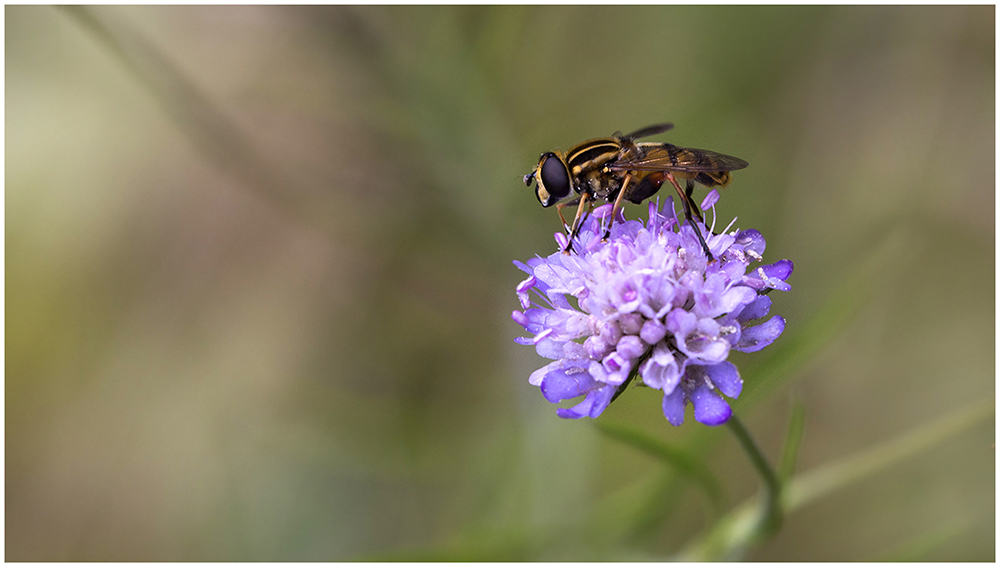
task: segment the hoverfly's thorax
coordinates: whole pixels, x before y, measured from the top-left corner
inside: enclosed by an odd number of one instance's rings
[[[599,169],[605,164],[618,159],[622,146],[620,142],[613,138],[589,140],[568,151],[566,161],[573,175],[578,175]]]

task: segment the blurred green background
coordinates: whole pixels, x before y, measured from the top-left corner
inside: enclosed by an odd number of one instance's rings
[[[660,462],[601,433],[591,421],[561,421],[526,376],[546,361],[512,341],[524,331],[510,319],[521,274],[510,261],[553,252],[558,220],[521,182],[541,152],[666,120],[677,128],[655,139],[737,155],[751,163],[724,192],[718,214],[767,235],[769,260],[793,259],[792,291],[774,296],[775,310],[789,321],[785,335],[767,351],[736,359],[751,390],[736,408],[769,457],[777,460],[793,400],[805,404],[806,426],[798,469],[803,472],[883,443],[995,395],[995,50],[994,7],[112,7],[6,7],[6,453],[6,560],[625,560],[666,558],[707,527],[713,517],[700,490]],[[992,418],[793,513],[777,537],[748,553],[751,560],[995,559],[995,430]],[[726,510],[756,494],[759,481],[731,435],[693,422],[674,429],[663,418],[656,392],[637,388],[616,401],[599,421],[634,428],[699,453],[723,483]]]

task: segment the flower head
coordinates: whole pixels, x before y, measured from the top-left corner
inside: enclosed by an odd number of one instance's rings
[[[559,253],[514,264],[529,275],[516,289],[523,311],[513,311],[512,318],[532,336],[515,339],[518,343],[534,346],[539,355],[553,361],[530,374],[529,383],[539,387],[546,399],[553,403],[582,396],[583,400],[574,406],[556,410],[562,418],[598,417],[637,372],[645,385],[663,391],[663,413],[671,424],[682,425],[687,404],[692,403],[696,421],[715,426],[727,421],[732,411],[723,397],[737,398],[743,385],[737,367],[727,360],[730,350],[749,352],[760,350],[774,341],[784,330],[785,320],[777,315],[760,324],[771,308],[769,290],[789,290],[786,280],[794,267],[789,260],[751,267],[762,259],[766,241],[758,231],[750,230],[714,235],[702,223],[698,225],[715,260],[709,261],[691,225],[679,223],[669,198],[662,211],[651,201],[647,224],[617,218],[607,242],[601,241],[605,230],[602,221],[611,211],[611,204],[600,207],[582,224],[572,254]],[[562,249],[567,237],[558,232],[555,239]],[[542,304],[530,298],[533,290]]]

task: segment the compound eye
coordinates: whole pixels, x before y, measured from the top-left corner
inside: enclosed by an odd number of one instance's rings
[[[547,207],[567,196],[570,191],[570,184],[569,173],[567,168],[563,161],[553,154],[549,154],[544,160],[540,169],[540,181],[538,195],[539,199],[543,206]],[[544,200],[542,193],[546,194]]]

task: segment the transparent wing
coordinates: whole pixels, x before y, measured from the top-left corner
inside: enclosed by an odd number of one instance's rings
[[[674,127],[673,123],[663,123],[645,127],[620,138],[630,141],[668,131]]]
[[[739,158],[711,151],[698,149],[678,147],[670,144],[643,144],[639,147],[642,152],[641,157],[634,159],[617,161],[609,166],[614,171],[676,171],[699,172],[718,172],[738,170],[749,166],[748,162]]]

